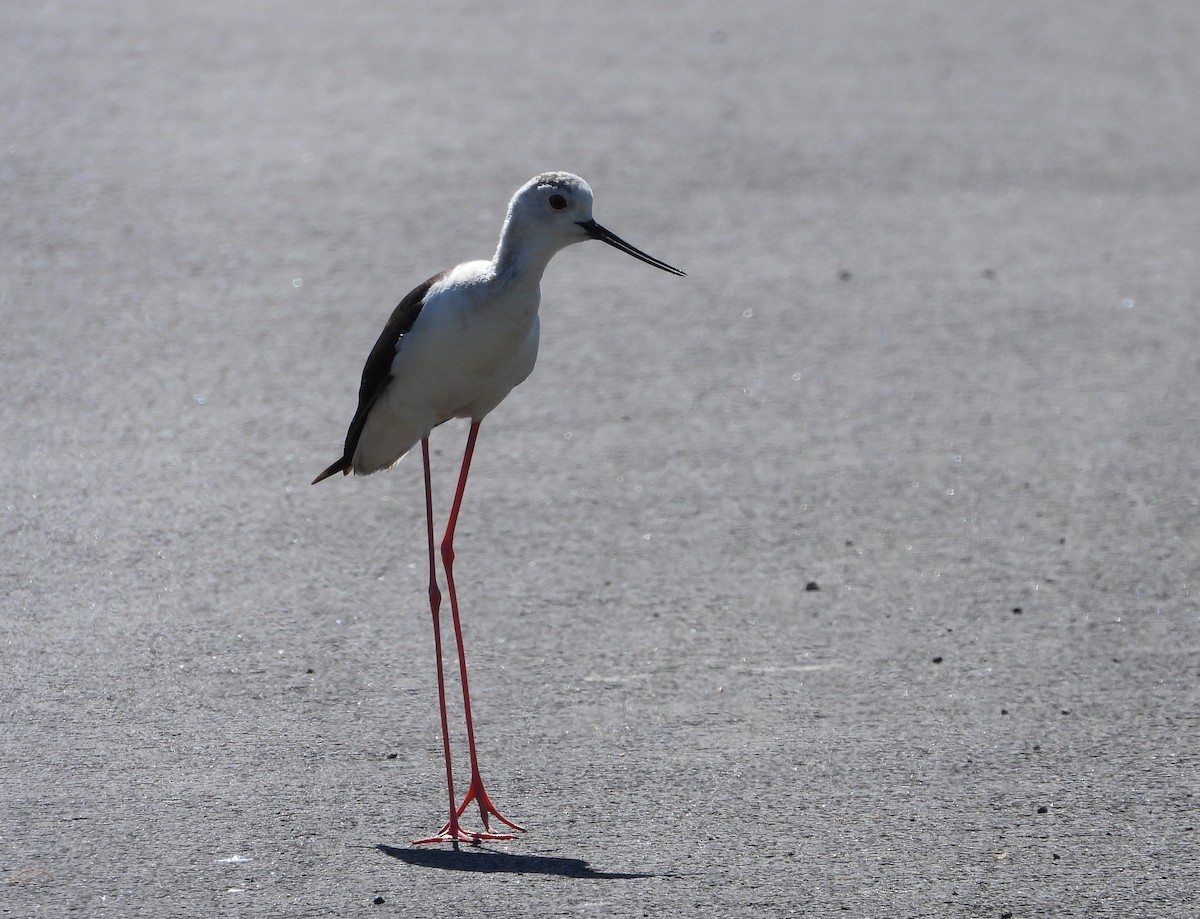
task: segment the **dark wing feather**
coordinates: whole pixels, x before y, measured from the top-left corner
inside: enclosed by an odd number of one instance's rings
[[[431,287],[443,278],[447,272],[442,272],[429,279],[406,295],[393,312],[370,353],[363,370],[359,393],[358,407],[347,431],[343,456],[314,479],[313,485],[338,472],[348,475],[352,470],[352,463],[357,445],[371,408],[392,379],[391,367],[401,340],[411,329],[424,306],[426,296]]]

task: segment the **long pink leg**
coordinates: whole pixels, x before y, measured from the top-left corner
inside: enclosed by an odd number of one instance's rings
[[[470,426],[454,500],[441,546],[441,554],[447,582],[458,655],[471,769],[471,781],[465,796],[458,808],[455,816],[461,816],[472,801],[477,801],[485,831],[485,838],[514,838],[510,835],[490,834],[489,817],[494,816],[510,828],[523,832],[524,828],[501,814],[487,795],[478,765],[469,694],[468,671],[453,574],[454,549],[453,540],[476,440],[481,422],[473,419]],[[453,831],[453,818],[442,832]]]
[[[436,578],[432,497],[428,439],[424,437],[421,442],[424,467],[424,479],[426,500],[430,579],[429,590],[436,658],[439,702],[449,803],[449,821],[438,835],[418,840],[413,844],[421,844],[447,841],[456,842],[461,841],[476,842],[474,835],[465,833],[460,829],[458,819],[459,813],[456,809],[445,693],[445,685],[439,614],[441,597]]]

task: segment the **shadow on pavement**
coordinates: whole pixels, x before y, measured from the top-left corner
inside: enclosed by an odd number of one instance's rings
[[[593,870],[584,859],[531,855],[518,855],[474,849],[468,850],[457,850],[418,848],[399,848],[380,844],[375,847],[383,853],[411,865],[446,870],[491,873],[537,874],[590,879],[632,879],[657,877],[653,874],[634,872],[610,872]]]

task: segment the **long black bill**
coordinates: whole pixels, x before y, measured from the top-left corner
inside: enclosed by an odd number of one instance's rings
[[[684,272],[643,252],[614,234],[593,220],[580,221],[578,225],[582,227],[592,239],[601,241],[650,265],[678,276],[687,276]]]

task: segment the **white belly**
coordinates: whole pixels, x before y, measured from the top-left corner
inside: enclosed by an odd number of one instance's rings
[[[429,303],[401,343],[392,366],[393,379],[373,406],[361,436],[354,461],[355,472],[367,473],[390,467],[439,424],[457,416],[479,421],[503,401],[512,389],[529,376],[535,364],[539,342],[538,300],[536,288],[532,299],[498,305],[494,301],[482,308],[476,299],[451,287]]]

